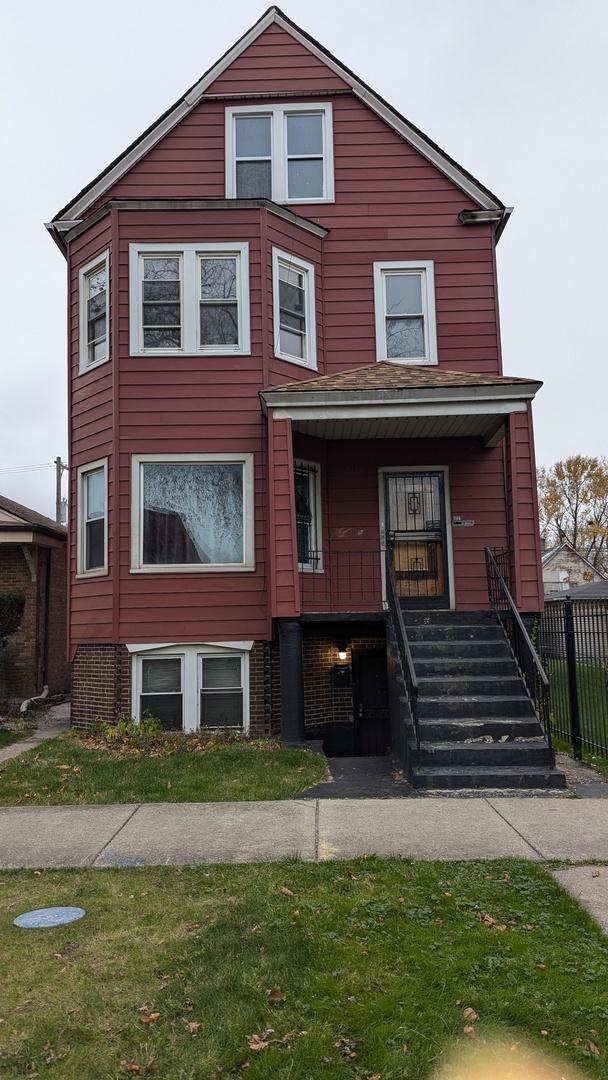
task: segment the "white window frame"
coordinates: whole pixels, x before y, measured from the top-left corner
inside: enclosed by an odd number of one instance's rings
[[[250,453],[238,454],[231,453],[199,454],[160,453],[132,455],[131,496],[131,573],[159,574],[166,573],[221,573],[250,572],[255,570],[254,529],[254,455]],[[243,464],[243,563],[199,564],[175,564],[147,565],[143,563],[143,529],[142,468],[147,463],[167,464],[172,462],[182,463],[205,464],[226,463]]]
[[[110,265],[109,248],[79,269],[79,374],[84,374],[110,361]],[[92,362],[88,363],[88,355],[87,284],[89,277],[101,268],[105,268],[106,278],[106,357]]]
[[[179,244],[164,243],[158,244],[129,244],[129,297],[130,355],[135,356],[185,356],[206,355],[217,356],[250,355],[249,243],[229,241],[225,243],[214,242]],[[181,346],[177,348],[145,348],[143,344],[142,305],[142,272],[144,257],[155,256],[180,258],[181,304]],[[200,257],[206,255],[223,256],[236,258],[237,268],[237,298],[239,333],[239,343],[235,345],[219,345],[200,346]]]
[[[323,522],[321,496],[321,466],[319,462],[296,458],[294,462],[294,486],[295,484],[295,473],[298,467],[308,470],[309,484],[314,486],[314,494],[312,531],[315,537],[317,545],[316,549],[320,555],[317,564],[298,562],[299,572],[311,572],[320,573],[324,572],[323,559]]]
[[[140,710],[140,703],[142,680],[142,660],[179,657],[182,662],[183,731],[186,733],[201,730],[208,732],[218,729],[208,728],[200,729],[200,687],[202,672],[201,658],[205,656],[226,655],[236,655],[241,658],[243,694],[243,728],[230,730],[242,730],[243,735],[248,735],[250,724],[249,661],[249,648],[254,643],[235,642],[233,647],[229,642],[216,645],[210,643],[180,645],[176,644],[143,646],[137,646],[132,655],[132,695],[131,699],[132,715],[137,722],[141,721]]]
[[[236,198],[236,128],[235,124],[236,118],[249,115],[271,116],[271,168],[272,186],[271,199],[276,202],[293,204],[330,203],[335,201],[333,140],[333,112],[331,102],[307,102],[305,103],[268,106],[232,106],[225,109],[225,189],[227,198]],[[287,119],[288,115],[320,113],[323,118],[323,169],[324,189],[322,197],[312,198],[288,198],[287,138]]]
[[[274,339],[274,356],[279,359],[317,371],[316,307],[315,268],[313,264],[273,246],[272,252],[273,268],[273,317]],[[279,287],[279,269],[282,264],[304,275],[305,287],[306,358],[302,359],[282,352],[280,348],[280,310]]]
[[[78,467],[77,474],[77,578],[87,578],[108,575],[108,457]],[[103,469],[104,485],[104,562],[102,567],[87,569],[85,565],[86,553],[86,474]]]
[[[434,272],[434,261],[382,261],[373,263],[376,340],[376,361],[386,361],[404,364],[438,364],[436,325]],[[421,275],[425,349],[425,356],[421,358],[406,358],[388,357],[387,352],[386,327],[386,298],[385,279],[392,274],[406,274],[408,273]]]
[[[199,730],[206,732],[220,730],[241,731],[246,734],[249,729],[249,655],[238,651],[220,650],[212,651],[206,650],[197,654],[197,696],[198,710],[197,717]],[[230,727],[220,729],[202,725],[202,698],[204,693],[202,682],[203,659],[213,656],[220,656],[222,655],[238,656],[241,663],[241,683],[243,706],[243,725],[241,729]],[[225,688],[227,692],[238,688]]]

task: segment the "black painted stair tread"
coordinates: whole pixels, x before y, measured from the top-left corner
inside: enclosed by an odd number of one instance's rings
[[[566,789],[565,775],[555,768],[534,768],[534,766],[510,766],[502,767],[477,765],[470,767],[455,766],[435,767],[421,767],[416,769],[412,780],[416,787],[443,789],[485,789],[489,788],[514,789]]]

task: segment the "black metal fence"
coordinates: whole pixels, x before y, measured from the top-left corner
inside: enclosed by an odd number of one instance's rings
[[[574,600],[559,596],[546,601],[545,610],[539,622],[537,637],[538,650],[550,680],[550,701],[551,725],[555,736],[564,742],[570,743],[575,757],[581,758],[584,750],[608,758],[608,600]]]

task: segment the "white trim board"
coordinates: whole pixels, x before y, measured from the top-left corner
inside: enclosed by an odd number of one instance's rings
[[[274,247],[272,249],[273,285],[273,341],[274,357],[316,371],[317,367],[316,300],[315,269],[313,264],[299,257]],[[305,334],[306,356],[302,359],[281,351],[280,344],[280,320],[279,273],[281,264],[304,275],[305,311]]]
[[[278,8],[272,7],[219,59],[183,97],[146,131],[97,178],[54,216],[49,228],[58,233],[65,230],[63,223],[66,219],[72,223],[81,216],[111,187],[142,158],[197,105],[210,85],[271,25],[275,24],[289,34],[343,80],[362,101],[432,164],[483,209],[504,209],[502,203],[418,129],[410,123],[302,30],[285,17]]]
[[[77,470],[76,511],[76,579],[80,580],[108,575],[109,571],[108,539],[109,533],[108,488],[108,456],[80,466]],[[99,469],[103,470],[104,494],[104,566],[90,569],[85,569],[86,537],[85,528],[86,524],[85,513],[86,508],[85,479],[87,474]]]

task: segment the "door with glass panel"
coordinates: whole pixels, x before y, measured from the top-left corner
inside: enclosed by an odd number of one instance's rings
[[[420,472],[401,472],[385,475],[385,506],[387,539],[391,546],[392,560],[398,595],[403,606],[412,607],[449,607],[449,585],[447,551],[445,484],[443,472],[424,471]]]

